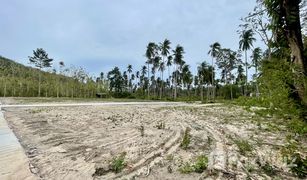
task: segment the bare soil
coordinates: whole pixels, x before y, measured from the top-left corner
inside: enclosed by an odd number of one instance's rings
[[[254,114],[236,106],[216,105],[208,106],[194,105],[180,106],[144,105],[113,105],[108,106],[70,107],[46,107],[6,108],[5,117],[23,146],[30,161],[30,171],[40,179],[158,179],[272,179],[276,178],[283,179],[295,179],[282,159],[281,150],[286,142],[286,134],[282,131],[275,131],[265,123],[259,123],[270,120],[263,120]],[[193,163],[199,155],[206,155],[209,160],[207,169],[201,173],[183,173],[179,170],[188,162]],[[113,158],[125,153],[125,167],[121,172],[115,173],[110,166]],[[186,151],[180,146],[186,127],[190,128],[191,141]],[[247,142],[251,150],[240,149],[238,142]],[[268,164],[273,170],[269,172],[265,168]]]

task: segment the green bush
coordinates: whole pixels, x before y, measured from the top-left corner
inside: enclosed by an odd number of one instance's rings
[[[299,153],[295,153],[290,156],[291,157],[287,159],[287,163],[290,167],[291,172],[298,176],[300,178],[306,178],[307,176],[307,160],[306,156],[304,159]]]
[[[202,155],[197,157],[195,162],[193,163],[195,164],[192,164],[189,162],[184,163],[179,169],[180,172],[184,174],[193,173],[191,172],[201,173],[205,170],[207,169],[208,163],[208,157],[204,155]]]
[[[190,128],[187,127],[184,133],[183,139],[180,145],[182,148],[186,150],[187,149],[189,145],[191,140],[190,141],[191,137],[190,132]]]
[[[200,173],[201,173],[207,168],[208,164],[208,158],[206,156],[202,155],[198,157],[194,165],[192,166],[195,172]]]
[[[125,152],[121,154],[117,157],[114,157],[111,163],[111,167],[110,168],[113,172],[117,173],[121,172],[126,165],[125,158],[126,154]]]
[[[251,152],[253,148],[252,145],[249,144],[247,140],[234,140],[234,142],[237,146],[239,148],[239,152],[243,155],[247,155],[248,152]]]
[[[183,166],[179,168],[179,171],[184,174],[188,174],[192,172],[193,172],[193,168],[190,163],[186,162]]]

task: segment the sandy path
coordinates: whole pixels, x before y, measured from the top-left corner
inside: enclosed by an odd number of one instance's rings
[[[0,179],[4,180],[7,179],[17,180],[18,179],[36,179],[30,171],[29,169],[29,165],[28,158],[25,156],[23,148],[20,145],[17,139],[11,130],[8,126],[4,118],[3,113],[0,108]]]

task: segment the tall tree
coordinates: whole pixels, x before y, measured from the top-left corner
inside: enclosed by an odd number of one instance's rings
[[[175,70],[174,85],[174,99],[178,98],[177,97],[177,92],[178,76],[179,76],[178,69],[181,65],[182,66],[184,61],[183,60],[184,48],[182,46],[178,45],[177,45],[175,49],[174,51],[173,49],[174,57]]]
[[[225,83],[229,85],[230,83],[230,95],[231,99],[233,99],[232,84],[233,84],[234,76],[232,72],[237,66],[240,61],[239,56],[240,58],[240,54],[230,49],[221,49],[221,52],[217,60],[217,64],[220,69],[222,69],[222,79]]]
[[[214,75],[214,73],[212,73],[213,69],[213,67],[209,65],[208,65],[206,61],[204,61],[197,67],[198,81],[199,81],[198,83],[200,87],[201,102],[202,101],[204,100],[204,92],[203,94],[204,86],[207,85],[212,84],[212,75]]]
[[[149,65],[153,63],[154,57],[156,56],[156,52],[157,46],[154,42],[149,42],[147,46],[146,52],[145,55],[147,59],[146,63],[147,65],[147,71],[148,75],[147,79],[149,80],[150,72],[149,73],[150,68]],[[149,85],[147,87],[147,93],[149,99],[150,94]]]
[[[110,88],[111,93],[114,89],[116,93],[122,92],[123,87],[125,83],[124,80],[123,76],[122,76],[120,71],[118,67],[116,67],[113,69],[109,72],[108,71],[107,77],[109,81],[110,85],[109,88],[110,86]]]
[[[271,27],[276,37],[275,40],[285,39],[285,40],[291,51],[291,62],[297,67],[293,70],[298,77],[297,79],[301,79],[301,77],[306,78],[307,74],[307,59],[304,55],[304,50],[301,30],[300,13],[300,4],[301,0],[261,0],[267,9],[268,14],[272,18],[271,23]],[[305,92],[307,88],[307,83],[295,82],[294,87],[296,88],[292,91],[297,93],[298,98],[303,104],[307,105],[307,98],[305,98]]]
[[[131,64],[128,64],[127,68],[128,76],[128,83],[129,91],[131,91],[131,87],[130,84],[131,80],[132,66]]]
[[[247,54],[247,50],[249,50],[253,45],[253,43],[256,39],[253,37],[254,33],[251,28],[247,30],[243,30],[241,36],[240,34],[239,48],[245,52],[245,66],[246,76],[246,80],[245,95],[247,95],[248,76],[248,69]]]
[[[170,53],[171,46],[170,48],[170,46],[171,42],[167,39],[166,39],[161,43],[160,44],[160,48],[162,57],[162,61],[160,65],[161,76],[162,80],[162,86],[160,88],[160,100],[162,96],[163,83],[164,79],[163,80],[163,75],[165,68],[165,64],[168,64],[165,62],[167,57]]]
[[[255,71],[256,87],[256,96],[259,96],[259,92],[258,81],[257,82],[258,76],[258,69],[260,61],[262,58],[262,52],[260,48],[258,47],[254,49],[251,56],[252,61],[252,65],[255,67]]]
[[[214,81],[214,61],[213,63],[214,58],[217,58],[219,54],[221,47],[221,45],[217,42],[213,43],[211,46],[210,44],[210,49],[208,53],[211,57],[212,59],[212,63],[211,65],[213,69],[212,72],[212,79],[211,83],[212,81],[213,95],[213,99],[215,98],[215,94]]]
[[[48,57],[48,55],[46,51],[45,50],[41,48],[37,48],[36,50],[33,50],[33,57],[29,56],[29,59],[30,63],[34,64],[35,66],[36,67],[40,69],[39,76],[38,92],[38,96],[42,95],[41,94],[41,74],[42,69],[46,68],[47,67],[51,67],[53,59]]]

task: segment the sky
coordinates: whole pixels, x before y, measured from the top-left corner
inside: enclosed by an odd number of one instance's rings
[[[196,71],[197,65],[203,61],[211,62],[211,58],[207,54],[210,45],[217,41],[225,48],[238,49],[239,36],[237,32],[241,17],[245,17],[255,6],[256,0],[154,0],[42,0],[1,0],[0,23],[0,55],[29,66],[28,56],[32,56],[32,51],[37,48],[42,48],[46,50],[50,57],[54,59],[54,65],[58,65],[58,61],[63,61],[68,66],[84,67],[92,75],[97,75],[101,72],[109,72],[115,65],[125,70],[128,64],[132,64],[134,70],[140,70],[146,59],[144,55],[148,42],[161,42],[166,38],[172,42],[172,49],[178,44],[183,46],[185,50],[184,60],[191,66],[192,73]],[[254,46],[261,45],[260,39]]]

